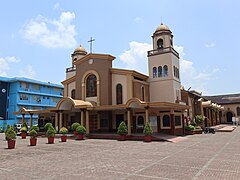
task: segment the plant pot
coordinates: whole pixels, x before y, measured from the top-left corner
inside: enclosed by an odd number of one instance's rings
[[[77,136],[77,134],[76,130],[73,130],[74,137],[75,136]]]
[[[66,135],[62,135],[61,138],[61,142],[66,142],[67,140],[67,136]]]
[[[8,140],[8,149],[14,149],[15,147],[15,142],[17,141],[13,140]]]
[[[30,138],[30,146],[36,146],[37,140],[37,138],[33,137],[35,138]]]
[[[48,144],[54,144],[54,137],[48,137]]]
[[[84,134],[77,134],[77,136],[76,140],[83,140],[84,138]]]
[[[22,139],[26,139],[27,133],[25,132],[21,132],[21,135]]]
[[[126,135],[120,135],[118,140],[121,141],[127,140],[126,139]]]
[[[151,142],[151,135],[145,135],[144,137],[144,141],[147,142]]]

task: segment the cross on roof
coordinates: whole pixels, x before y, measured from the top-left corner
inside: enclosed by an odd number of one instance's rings
[[[88,42],[90,43],[90,53],[92,53],[92,44],[94,40],[95,42],[95,39],[92,39],[92,36]]]

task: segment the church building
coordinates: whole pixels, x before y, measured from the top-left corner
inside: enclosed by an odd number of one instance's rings
[[[52,109],[51,112],[55,112],[55,125],[58,129],[64,126],[69,126],[74,122],[79,122],[86,127],[87,133],[102,132],[116,132],[119,125],[124,120],[128,127],[128,134],[137,133],[142,133],[144,125],[149,120],[154,132],[169,133],[169,134],[180,135],[184,134],[184,128],[183,113],[189,107],[181,102],[179,62],[179,53],[173,49],[173,36],[171,30],[165,25],[161,24],[155,31],[152,36],[153,42],[153,49],[147,52],[148,56],[149,77],[143,74],[134,70],[117,69],[112,67],[112,63],[116,58],[109,54],[103,54],[89,53],[81,46],[75,49],[72,55],[72,67],[66,68],[66,79],[62,83],[64,86],[64,97],[58,103],[55,109]]]

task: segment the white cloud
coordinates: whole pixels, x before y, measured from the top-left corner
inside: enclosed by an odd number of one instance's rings
[[[29,78],[34,78],[36,74],[34,70],[33,69],[32,65],[27,65],[25,68],[19,71],[19,76]]]
[[[221,71],[220,70],[216,68],[211,70],[206,70],[202,71],[195,67],[193,62],[185,59],[185,56],[184,47],[180,46],[174,46],[174,49],[179,52],[180,60],[180,76],[182,84],[187,90],[189,87],[193,87],[191,88],[200,92],[207,93],[207,88],[208,84],[211,80],[215,78],[217,72]],[[120,60],[124,63],[123,68],[136,70],[137,71],[148,74],[148,68],[147,51],[151,50],[152,48],[152,44],[136,42],[137,41],[133,41],[129,43],[130,49],[126,51],[119,55]]]
[[[10,70],[11,63],[17,63],[21,61],[20,59],[13,56],[9,56],[5,57],[0,57],[0,76],[6,76],[8,75],[8,71]]]
[[[216,46],[215,43],[211,42],[213,43],[207,44],[205,44],[205,47],[208,48],[212,48]]]
[[[55,3],[54,8],[54,10],[62,10],[62,9],[59,3],[57,3],[59,2]]]
[[[142,18],[138,17],[137,17],[133,20],[136,22],[138,22],[142,20]]]
[[[130,69],[136,70],[141,72],[145,73],[148,71],[147,60],[147,51],[151,50],[152,49],[152,45],[147,43],[142,43],[133,41],[129,43],[130,49],[119,55],[120,60],[126,65],[125,68]]]
[[[77,44],[75,37],[76,36],[75,25],[72,24],[72,22],[75,18],[75,13],[67,12],[62,12],[61,15],[58,20],[46,18],[40,15],[36,18],[32,20],[31,20],[26,24],[23,27],[20,31],[23,35],[24,38],[34,43],[39,44],[45,47],[52,48],[72,48],[76,46]]]

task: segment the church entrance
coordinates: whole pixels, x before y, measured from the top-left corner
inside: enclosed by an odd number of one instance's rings
[[[232,112],[227,112],[226,117],[227,115],[227,123],[232,123],[232,119],[233,115]]]
[[[117,130],[121,122],[124,121],[124,115],[122,114],[117,114],[116,117],[116,130]]]
[[[89,128],[90,132],[95,132],[99,129],[98,128],[97,122],[98,124],[97,119],[97,115],[90,115],[89,118]]]

